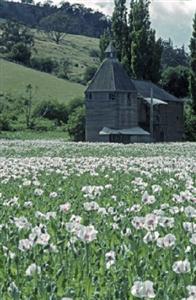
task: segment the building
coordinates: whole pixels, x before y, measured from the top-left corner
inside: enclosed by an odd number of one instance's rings
[[[118,60],[115,48],[110,44],[106,50],[106,58],[96,73],[85,92],[86,98],[86,141],[93,142],[120,142],[124,143],[139,142],[145,142],[182,141],[184,132],[183,123],[183,101],[175,97],[149,81],[131,80],[121,64]]]

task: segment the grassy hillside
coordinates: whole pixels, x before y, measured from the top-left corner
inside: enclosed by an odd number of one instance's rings
[[[95,38],[85,37],[87,36],[81,36],[66,34],[62,40],[59,45],[49,39],[47,35],[42,31],[38,32],[34,30],[35,38],[35,49],[34,56],[49,57],[53,58],[57,60],[64,58],[69,59],[71,63],[71,68],[70,77],[73,79],[82,78],[85,70],[87,66],[91,66],[94,65],[98,66],[100,62],[99,57],[92,57],[92,51],[94,50],[99,51],[99,40]]]
[[[82,96],[84,91],[85,87],[79,84],[70,82],[65,80],[59,79],[54,76],[31,69],[25,67],[20,65],[16,64],[0,59],[0,93],[9,93],[18,97],[19,97],[24,93],[26,85],[30,84],[37,89],[35,97],[39,102],[46,99],[56,99],[63,102],[67,101],[78,96]]]

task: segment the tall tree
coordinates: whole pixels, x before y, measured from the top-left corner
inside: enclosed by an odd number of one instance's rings
[[[115,46],[118,52],[118,57],[121,62],[126,56],[127,54],[127,48],[128,34],[127,15],[126,0],[115,0],[115,6],[114,11],[112,17],[112,37],[114,41]]]
[[[131,59],[129,62],[134,77],[140,79],[152,80],[154,82],[158,82],[160,76],[159,72],[160,68],[161,58],[162,49],[161,40],[156,41],[155,31],[151,29],[149,10],[150,0],[131,0],[130,8],[129,23],[129,38],[131,42]]]
[[[111,40],[111,33],[109,29],[108,27],[108,29],[104,31],[103,35],[101,35],[99,43],[100,51],[100,60],[102,61],[105,57],[105,51]]]
[[[196,116],[196,12],[195,14],[193,24],[193,32],[190,45],[191,55],[191,64],[190,62],[191,69],[190,84],[190,88],[192,99],[192,104],[193,112]]]

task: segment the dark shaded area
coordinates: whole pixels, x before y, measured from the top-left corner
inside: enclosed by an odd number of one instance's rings
[[[68,2],[63,3],[60,8],[52,5],[46,4],[35,4],[37,5],[12,2],[1,1],[0,4],[0,18],[7,19],[13,21],[15,21],[34,28],[39,28],[47,31],[52,28],[53,28],[57,31],[63,32],[71,34],[84,35],[92,37],[98,37],[111,25],[109,20],[102,13],[94,11],[91,9],[87,8],[83,5],[77,4],[72,5]]]

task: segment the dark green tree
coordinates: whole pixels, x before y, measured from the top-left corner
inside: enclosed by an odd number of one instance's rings
[[[162,78],[161,81],[163,88],[167,90],[169,92],[177,97],[182,98],[184,98],[188,96],[189,90],[189,77],[190,73],[189,68],[181,66],[177,66],[179,67],[170,67],[165,70],[162,74]]]
[[[116,48],[118,53],[118,57],[120,61],[123,61],[127,55],[128,34],[127,14],[126,1],[127,0],[115,0],[115,6],[114,11],[112,17],[112,38],[114,41],[114,45]]]
[[[181,65],[187,67],[189,66],[189,56],[187,52],[186,53],[185,48],[184,46],[180,47],[174,47],[172,42],[170,38],[169,40],[163,40],[162,42],[163,52],[162,50],[161,64],[162,70],[164,70],[168,67],[176,67],[179,65]]]
[[[196,116],[196,13],[195,13],[193,25],[193,32],[190,45],[191,57],[190,68],[191,66],[190,73],[190,88],[192,99],[192,106],[193,112]]]
[[[57,44],[59,44],[62,40],[64,38],[65,34],[67,28],[68,20],[67,16],[61,13],[62,12],[57,12],[57,13],[50,15],[42,19],[40,23],[41,28],[43,28],[48,36],[50,40],[54,41]]]
[[[84,84],[87,84],[91,79],[92,81],[92,79],[95,74],[97,70],[97,66],[88,66],[85,71],[83,80]]]
[[[21,62],[25,64],[29,64],[33,46],[34,46],[34,38],[33,36],[27,28],[17,23],[11,22],[6,22],[1,25],[0,30],[1,31],[0,38],[0,46],[2,45],[6,50],[8,56],[14,60]]]
[[[111,40],[111,33],[109,29],[108,29],[104,31],[103,35],[101,35],[99,44],[100,50],[100,59],[102,62],[105,57],[105,51]]]
[[[70,115],[68,119],[67,128],[67,129],[70,136],[74,141],[84,141],[85,139],[85,107],[83,106],[78,106]]]
[[[156,41],[155,35],[155,31],[151,29],[150,17],[149,12],[149,8],[150,0],[131,0],[129,20],[129,40],[131,43],[131,48],[129,58],[129,65],[134,77],[140,79],[151,80],[156,83],[159,79],[159,75],[161,56],[162,51],[161,40]]]
[[[31,55],[31,51],[29,47],[28,47],[24,44],[20,42],[21,43],[17,43],[14,45],[13,46],[10,52],[9,57],[13,60],[24,64],[27,65],[29,64]]]
[[[0,27],[1,31],[0,40],[0,45],[4,45],[2,46],[6,47],[7,51],[10,52],[13,46],[18,43],[22,43],[23,44],[27,47],[31,49],[34,45],[34,38],[32,34],[26,27],[17,23],[8,21],[9,22],[2,23],[2,25]]]

